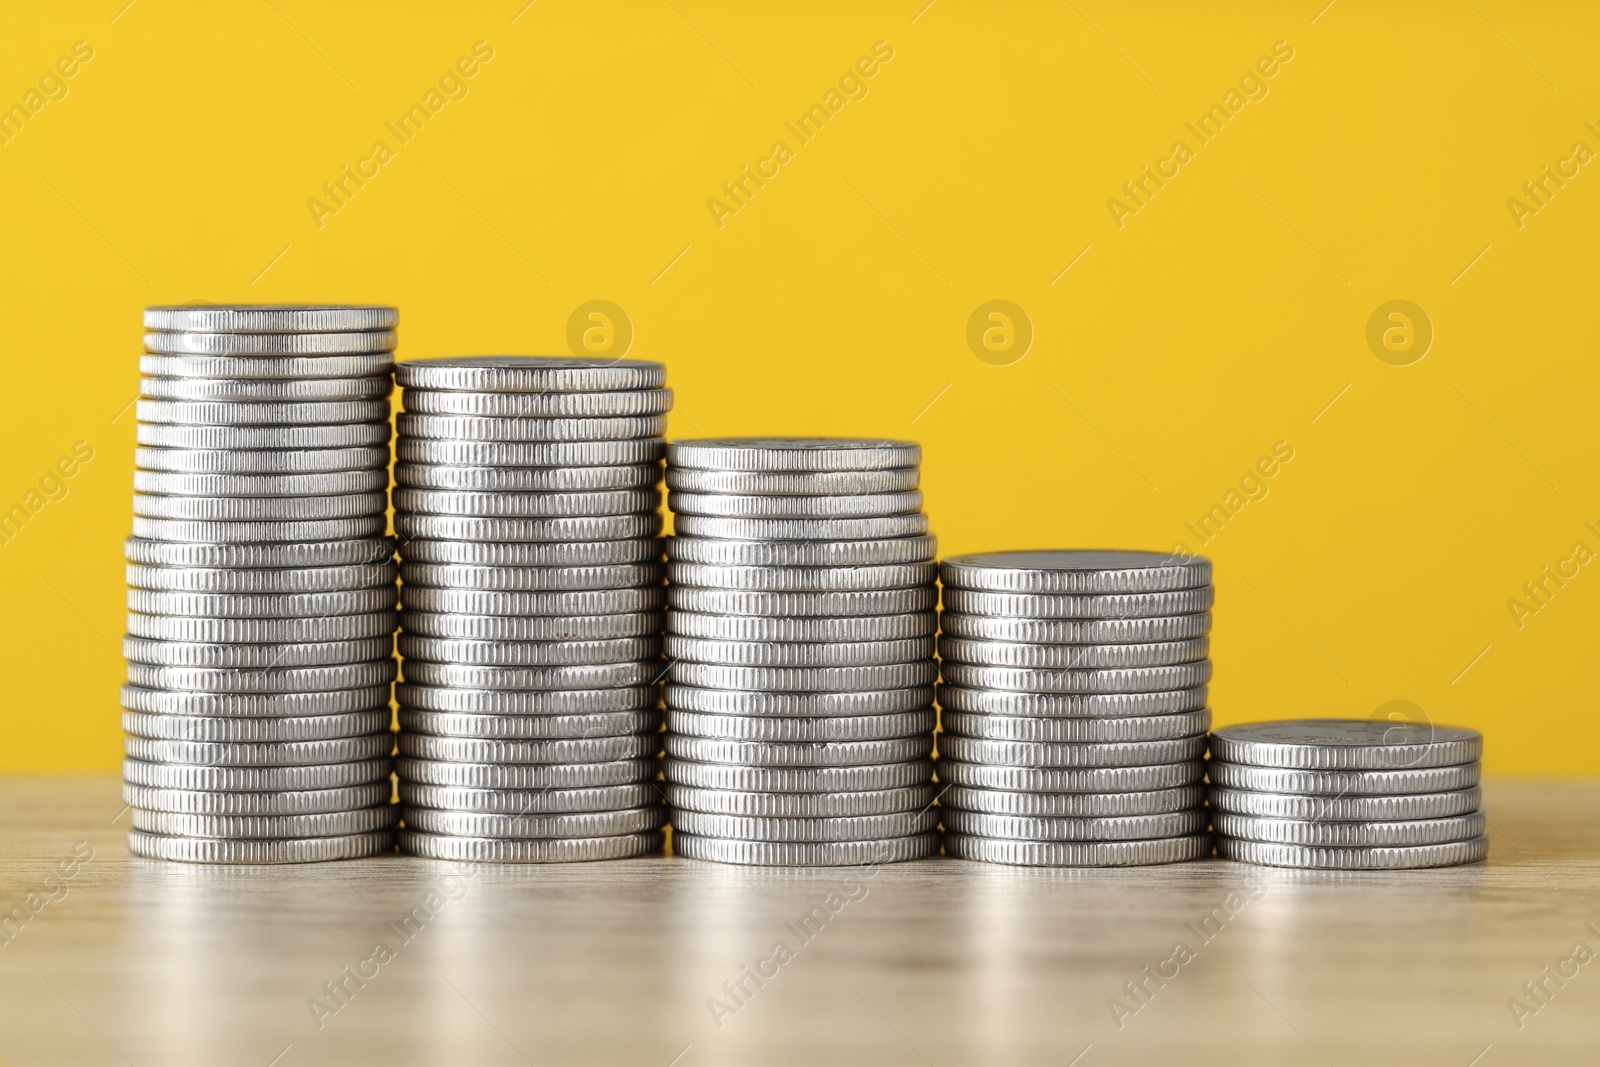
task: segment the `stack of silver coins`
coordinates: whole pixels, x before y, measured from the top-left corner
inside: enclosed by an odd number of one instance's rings
[[[404,823],[400,845],[416,855],[459,861],[552,862],[624,858],[660,851],[666,817],[659,785],[661,644],[664,601],[660,499],[665,420],[672,399],[661,363],[542,357],[489,356],[401,362],[396,370],[404,409],[398,420],[394,502],[403,586],[398,776]]]
[[[935,546],[917,489],[920,448],[902,441],[798,438],[726,438],[675,442],[669,446],[667,476],[676,531],[668,545],[669,588],[666,775],[676,854],[692,858],[762,865],[828,865],[888,862],[935,855],[938,847],[931,775],[936,587]]]
[[[960,556],[942,561],[940,783],[945,852],[956,857],[1002,863],[1045,866],[1155,865],[1210,855],[1202,782],[1208,715],[1211,566],[1203,559],[1134,551],[1042,550]]]
[[[1413,721],[1310,719],[1246,724],[1217,729],[1211,738],[1210,799],[1218,854],[1224,858],[1274,866],[1350,870],[1422,868],[1477,862],[1487,855],[1486,820],[1480,809],[1479,779],[1482,738],[1477,731]]]
[[[126,759],[124,797],[132,809],[131,851],[142,856],[201,862],[302,862],[372,855],[393,850],[391,684],[395,676],[396,576],[386,519],[395,310],[387,307],[201,306],[148,308],[137,433],[133,535],[126,543],[128,595],[127,684],[122,691]]]

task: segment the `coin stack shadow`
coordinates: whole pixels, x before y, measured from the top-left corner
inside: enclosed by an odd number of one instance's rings
[[[945,852],[956,857],[1000,863],[1045,866],[1112,866],[1166,863],[1210,855],[1202,784],[1208,712],[1211,566],[1203,559],[1133,551],[1043,550],[959,556],[942,561],[939,771]]]
[[[1482,736],[1476,731],[1419,721],[1310,719],[1244,724],[1217,729],[1210,740],[1209,797],[1220,857],[1271,866],[1348,870],[1405,869],[1456,865],[1484,860],[1488,849],[1479,787]]]
[[[666,817],[659,784],[661,644],[664,601],[660,498],[665,419],[672,400],[662,364],[639,361],[493,356],[404,361],[396,368],[404,409],[398,420],[395,513],[401,555],[403,683],[397,686],[402,850],[427,857],[462,861],[551,862],[626,858],[660,851]]]
[[[668,483],[676,533],[668,542],[669,580],[666,776],[676,854],[691,858],[760,865],[829,865],[889,862],[935,855],[938,847],[931,775],[936,587],[935,547],[917,488],[920,447],[902,441],[800,438],[728,438],[674,442],[668,449]]]
[[[137,429],[133,535],[126,543],[128,594],[127,685],[122,689],[125,799],[133,811],[129,847],[135,855],[198,862],[299,862],[368,856],[393,850],[391,684],[395,676],[396,576],[386,519],[395,310],[387,307],[199,306],[148,308]]]

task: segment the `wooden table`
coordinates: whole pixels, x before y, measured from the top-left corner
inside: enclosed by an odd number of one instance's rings
[[[1,1063],[162,1065],[533,1064],[1004,1064],[1392,1064],[1489,1067],[1600,1063],[1600,956],[1584,965],[1571,958],[1578,941],[1600,954],[1600,782],[1490,782],[1491,856],[1487,866],[1381,874],[1304,873],[1214,861],[1122,870],[1028,870],[935,859],[875,871],[746,869],[663,857],[603,864],[472,867],[397,858],[279,868],[203,867],[129,859],[117,782],[109,777],[0,778],[1,909],[38,910],[5,928],[0,954]],[[1527,981],[1545,983],[1541,1003],[1525,991]],[[1521,1027],[1508,1002],[1522,1000]]]

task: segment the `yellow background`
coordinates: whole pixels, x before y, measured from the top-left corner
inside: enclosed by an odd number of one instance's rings
[[[119,653],[141,307],[184,301],[378,301],[401,307],[401,356],[564,351],[568,315],[591,298],[616,301],[635,324],[634,356],[665,361],[678,398],[674,436],[801,433],[909,436],[924,443],[927,504],[944,553],[1040,546],[1192,547],[1216,560],[1216,719],[1368,714],[1388,700],[1411,700],[1437,721],[1483,729],[1491,774],[1593,774],[1600,564],[1590,563],[1519,629],[1506,602],[1580,540],[1600,550],[1594,349],[1600,164],[1590,164],[1519,230],[1505,202],[1600,124],[1597,12],[1590,5],[1472,2],[1197,5],[935,2],[756,5],[699,1],[406,4],[101,2],[20,8],[0,36],[0,104],[19,99],[79,39],[95,55],[0,153],[0,323],[5,339],[0,507],[16,502],[80,439],[96,456],[0,553],[1,767],[113,769],[119,757]],[[319,231],[306,204],[481,39],[495,57]],[[1280,40],[1295,58],[1121,230],[1106,202],[1158,157]],[[1437,333],[1426,358],[1406,368],[1381,363],[1364,340],[1372,310],[1396,298],[1424,307]],[[1037,333],[1030,353],[1010,367],[980,362],[964,340],[970,312],[992,298],[1022,306]],[[895,54],[811,143],[799,147],[785,129],[880,40]],[[1281,440],[1295,456],[1204,548],[1186,530]],[[781,138],[796,158],[719,230],[705,202]]]

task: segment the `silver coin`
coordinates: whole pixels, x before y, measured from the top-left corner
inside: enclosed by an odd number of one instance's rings
[[[662,762],[666,781],[677,785],[748,792],[809,794],[874,791],[927,785],[932,780],[933,761],[920,759],[898,763],[840,767],[764,767],[702,762],[669,757]]]
[[[1173,740],[1205,735],[1212,719],[1208,710],[1163,715],[1098,718],[1032,717],[978,714],[945,710],[941,719],[942,730],[951,735],[1002,741],[1056,743],[1111,743]]]
[[[972,640],[944,636],[939,641],[939,655],[943,661],[978,666],[994,666],[1039,669],[1096,669],[1165,666],[1205,660],[1209,653],[1209,638],[1198,638],[1186,641],[1147,643],[1061,645]]]
[[[219,767],[143,761],[131,759],[123,760],[123,778],[130,785],[185,790],[261,792],[320,790],[352,786],[387,780],[393,763],[389,756],[347,763],[272,767]]]
[[[1316,796],[1383,796],[1401,794],[1447,792],[1471,788],[1479,785],[1480,765],[1475,763],[1447,767],[1376,770],[1327,771],[1286,768],[1270,768],[1224,762],[1213,758],[1208,767],[1208,776],[1212,786],[1262,792],[1302,794]]]
[[[665,637],[665,653],[672,661],[760,668],[849,667],[930,662],[935,648],[932,636],[857,642],[795,642],[721,641],[669,634]]]
[[[1197,588],[1211,583],[1211,563],[1196,556],[1181,557],[1159,552],[1111,550],[1035,550],[955,556],[941,561],[941,579],[946,587],[1002,592],[1092,595],[1160,592]]]
[[[1121,793],[1066,793],[1028,792],[949,785],[940,792],[939,801],[941,809],[1043,818],[1074,818],[1154,815],[1186,811],[1202,807],[1206,798],[1205,788],[1198,784],[1170,788]]]
[[[691,469],[676,467],[666,473],[668,488],[689,492],[785,496],[834,496],[838,495],[905,492],[917,489],[919,484],[919,469],[915,466],[866,471],[808,472],[757,472]]]
[[[1442,818],[1389,821],[1352,821],[1330,822],[1252,816],[1218,812],[1213,815],[1216,834],[1235,839],[1316,847],[1406,847],[1456,842],[1483,836],[1487,820],[1480,811]]]
[[[444,589],[421,586],[407,586],[401,591],[407,612],[455,612],[478,615],[535,616],[607,615],[659,611],[665,604],[667,591],[657,586],[598,590],[529,591]]]
[[[129,613],[126,617],[129,635],[151,639],[203,643],[301,643],[352,640],[393,634],[399,623],[399,612],[391,610],[360,614],[305,618],[247,619],[218,619]]]
[[[176,496],[221,497],[284,497],[326,495],[341,495],[388,491],[387,472],[377,469],[295,474],[214,474],[134,470],[134,488],[137,493]]]
[[[497,641],[517,640],[550,641],[610,639],[659,634],[664,624],[664,613],[644,612],[580,616],[537,616],[527,617],[407,611],[402,618],[406,632],[440,638]]]
[[[1210,633],[1212,618],[1209,613],[1130,619],[1028,619],[964,614],[947,610],[942,613],[941,630],[950,638],[1037,644],[1103,644],[1168,642],[1201,638]]]
[[[216,618],[295,618],[311,615],[341,615],[374,612],[393,608],[397,594],[391,586],[309,593],[199,593],[183,591],[132,589],[127,591],[127,606],[130,611],[141,613]]]
[[[931,533],[916,536],[846,541],[797,540],[793,541],[730,540],[701,537],[669,537],[666,542],[667,557],[674,562],[697,563],[731,566],[794,566],[823,567],[881,565],[926,562],[935,559],[937,540]]]
[[[387,524],[386,516],[380,514],[365,517],[302,521],[203,521],[154,519],[134,516],[130,530],[134,538],[162,541],[250,544],[319,541],[344,541],[370,538],[383,535]]]
[[[652,512],[660,506],[660,492],[654,488],[562,493],[550,492],[515,493],[395,488],[394,507],[398,510],[425,514],[508,518],[548,518],[604,516]]]
[[[1111,842],[1169,838],[1204,833],[1207,828],[1207,813],[1202,809],[1156,814],[1074,818],[1066,817],[1041,817],[975,812],[944,808],[941,817],[945,830],[950,833],[982,837],[1030,841]]]
[[[850,716],[876,714],[892,714],[922,710],[932,705],[933,687],[923,686],[889,690],[803,693],[760,692],[701,688],[679,684],[668,684],[665,691],[665,699],[670,708],[704,713],[767,716]]]
[[[659,738],[654,735],[633,735],[571,739],[494,739],[449,737],[403,733],[398,739],[399,755],[408,758],[474,763],[536,764],[583,764],[608,762],[654,756],[660,750]]]
[[[665,454],[665,438],[655,436],[631,440],[572,441],[560,442],[501,442],[466,440],[437,440],[402,436],[396,443],[396,459],[402,462],[465,466],[553,468],[658,463]]]
[[[938,604],[938,591],[932,587],[896,590],[877,590],[827,593],[794,593],[712,589],[673,585],[668,591],[667,602],[672,609],[713,614],[756,615],[792,617],[912,614],[930,611]]]
[[[745,519],[815,519],[872,518],[913,514],[919,512],[923,504],[922,493],[915,491],[897,493],[832,496],[773,496],[695,493],[673,490],[669,495],[668,505],[674,514]]]
[[[795,793],[754,792],[703,788],[669,783],[664,787],[668,802],[675,812],[684,811],[767,818],[847,817],[923,811],[931,807],[936,797],[935,787],[927,784],[859,792]]]
[[[390,782],[386,779],[365,784],[331,789],[267,792],[236,792],[166,789],[124,784],[121,795],[127,805],[144,810],[209,815],[262,816],[311,814],[348,811],[389,804],[393,790]]]
[[[1165,691],[1198,687],[1207,684],[1212,676],[1209,659],[1198,662],[1159,667],[1089,670],[1053,670],[1022,668],[972,666],[948,661],[940,664],[943,680],[957,687],[1051,694],[1121,694]]]
[[[385,537],[354,540],[252,545],[173,543],[131,538],[124,541],[124,555],[130,564],[173,567],[224,568],[256,569],[261,568],[307,568],[388,563],[393,557],[393,543]]]
[[[810,743],[791,743],[721,740],[669,734],[664,738],[664,748],[668,756],[676,759],[766,768],[831,768],[902,763],[928,757],[933,751],[932,735],[883,740]]]
[[[264,333],[224,333],[191,331],[146,333],[143,338],[144,351],[155,354],[234,356],[281,356],[342,355],[392,352],[397,344],[397,334],[392,329],[330,333],[268,334]]]
[[[918,466],[921,459],[921,447],[911,442],[885,439],[740,437],[674,441],[669,448],[669,462],[672,467],[720,471],[811,472],[875,470]]]
[[[398,651],[404,659],[475,666],[572,666],[659,659],[660,640],[652,636],[579,641],[572,640],[527,642],[465,640],[401,634],[398,640]]]
[[[644,709],[580,714],[516,715],[460,714],[400,708],[398,719],[401,731],[407,733],[473,738],[509,740],[534,739],[579,739],[656,733],[662,725],[662,712],[653,706]]]
[[[629,541],[656,537],[662,529],[662,519],[659,513],[577,518],[480,518],[411,514],[395,514],[395,533],[406,540],[417,538],[453,541],[504,541],[527,542],[552,541]]]
[[[123,711],[122,724],[125,732],[136,737],[226,743],[269,743],[334,739],[376,734],[390,728],[391,712],[386,708],[334,715],[267,718],[226,718]]]
[[[386,683],[359,688],[310,693],[256,694],[216,694],[173,691],[124,686],[120,690],[122,707],[127,710],[162,715],[186,715],[215,718],[289,718],[349,714],[380,709],[388,715],[390,688]]]
[[[1477,761],[1482,755],[1482,735],[1474,730],[1432,724],[1348,719],[1308,719],[1242,724],[1218,728],[1211,741],[1213,758],[1221,761],[1271,767],[1332,770],[1389,769],[1453,766]]]
[[[931,562],[849,567],[758,567],[672,562],[668,568],[668,575],[674,584],[724,589],[783,592],[822,592],[899,589],[931,586],[937,576],[937,564]]]
[[[938,666],[930,660],[920,662],[854,667],[807,667],[791,668],[730,666],[677,661],[671,665],[670,676],[676,684],[719,689],[788,692],[829,692],[895,689],[931,685],[938,675]]]
[[[131,685],[147,688],[233,694],[264,694],[324,691],[361,688],[392,681],[396,673],[396,664],[391,658],[367,663],[254,671],[213,668],[166,667],[127,663],[127,682]]]
[[[660,560],[662,553],[662,540],[654,537],[590,542],[496,543],[414,538],[402,543],[401,552],[405,563],[446,563],[489,566],[599,566]]]
[[[362,809],[310,814],[250,816],[183,813],[148,811],[134,806],[131,817],[132,829],[146,833],[189,838],[209,838],[239,840],[334,837],[391,829],[398,824],[399,811],[396,806],[386,804]]]
[[[396,431],[400,436],[426,439],[520,443],[603,441],[660,437],[666,430],[666,417],[661,415],[574,419],[482,418],[467,416],[425,415],[401,413],[396,418]]]
[[[362,736],[308,741],[262,743],[221,743],[181,740],[128,737],[124,739],[125,756],[133,760],[218,767],[275,768],[330,764],[342,764],[388,756],[394,748],[394,735],[386,729],[381,733]]]
[[[842,617],[838,616],[807,617],[741,616],[699,613],[676,609],[667,618],[667,629],[674,635],[686,639],[734,642],[828,643],[883,642],[932,637],[938,626],[936,613],[929,611],[890,615]]]
[[[163,836],[135,830],[128,832],[129,852],[138,857],[184,862],[224,864],[269,864],[319,862],[363,858],[392,852],[395,844],[395,831],[386,829],[363,834],[295,839],[291,838],[254,840],[214,839]]]
[[[141,397],[161,400],[253,402],[342,401],[387,398],[392,390],[392,381],[386,376],[370,375],[363,377],[330,377],[287,379],[258,379],[220,377],[147,377],[141,381]]]
[[[242,568],[179,567],[130,563],[125,568],[126,582],[132,588],[216,594],[328,592],[380,587],[392,584],[398,576],[398,567],[386,561],[322,567]]]
[[[786,717],[719,715],[673,709],[668,711],[665,720],[668,731],[685,736],[769,742],[824,742],[893,739],[933,734],[936,716],[932,709],[883,715],[843,717]]]
[[[1212,787],[1207,798],[1213,811],[1274,818],[1310,820],[1318,822],[1381,821],[1446,818],[1478,811],[1481,804],[1481,791],[1476,787],[1447,792],[1381,796],[1323,796],[1257,792],[1246,790]]]
[[[391,655],[394,645],[388,636],[333,642],[241,644],[223,643],[164,641],[128,636],[122,642],[124,658],[131,662],[161,666],[177,666],[261,670],[280,668],[350,664],[374,661]]]
[[[398,834],[402,852],[426,858],[463,862],[583,862],[625,859],[661,853],[665,836],[659,829],[638,834],[595,838],[511,839],[494,839],[428,834],[403,828]]]
[[[655,487],[662,481],[660,464],[641,464],[563,467],[524,467],[447,465],[418,463],[398,463],[395,468],[395,483],[400,486],[440,490],[470,490],[486,492],[578,492]]]
[[[408,388],[405,394],[405,410],[412,413],[507,418],[575,418],[659,415],[672,410],[672,392],[668,389],[643,389],[561,393],[555,392],[528,393],[451,391]]]
[[[507,814],[418,808],[407,808],[404,815],[408,830],[459,837],[522,840],[547,840],[597,838],[636,834],[659,829],[666,824],[666,808],[659,804],[640,808],[595,812]]]
[[[387,422],[369,422],[308,426],[196,426],[140,422],[136,427],[136,444],[149,448],[213,450],[273,450],[344,449],[385,445],[390,439],[391,428]]]
[[[635,360],[526,356],[479,356],[424,360],[412,359],[397,364],[396,379],[405,388],[491,392],[579,392],[660,388],[665,379],[665,368],[661,363]]]
[[[401,803],[409,807],[513,815],[594,812],[643,807],[661,801],[662,794],[655,782],[641,782],[623,785],[573,789],[513,790],[429,785],[402,781],[398,786]]]
[[[462,589],[528,591],[596,590],[659,585],[665,577],[665,566],[657,561],[580,567],[493,567],[456,564],[437,564],[407,561],[402,573],[408,585]]]
[[[927,534],[929,525],[927,516],[919,513],[884,517],[825,519],[745,519],[679,515],[675,519],[675,534],[685,538],[772,541],[780,542],[797,541],[872,540],[912,537]]]
[[[273,357],[141,354],[139,361],[140,374],[152,377],[246,380],[348,379],[366,377],[380,377],[388,384],[395,362],[391,352],[363,354]]]
[[[635,687],[649,685],[659,680],[665,669],[658,661],[574,666],[518,667],[475,666],[411,661],[403,665],[407,683],[480,689],[529,690],[556,690]]]
[[[1210,586],[1167,592],[1078,596],[1063,594],[1006,593],[946,587],[943,601],[946,611],[981,615],[1055,619],[1091,619],[1136,618],[1181,615],[1210,611],[1215,595]]]
[[[199,401],[141,398],[136,401],[135,418],[147,423],[206,426],[301,426],[373,422],[386,419],[390,414],[388,398],[346,401],[300,401],[278,402]]]
[[[1218,836],[1216,846],[1219,858],[1270,866],[1346,870],[1392,870],[1450,866],[1479,862],[1487,857],[1488,837],[1482,837],[1443,844],[1385,848],[1326,848],[1248,841]]]
[[[253,474],[279,476],[303,473],[355,471],[386,471],[389,463],[389,448],[385,442],[376,445],[336,448],[250,451],[156,447],[140,447],[135,450],[135,466],[143,470],[192,474],[235,475]]]
[[[928,810],[856,816],[796,817],[791,818],[757,817],[679,810],[672,815],[675,833],[711,838],[763,842],[859,842],[908,837],[934,831],[939,821],[939,812]]]
[[[375,305],[183,305],[147,307],[142,315],[145,329],[156,331],[192,331],[226,333],[327,333],[394,329],[398,323],[398,310],[392,307]]]
[[[653,781],[659,769],[659,762],[652,757],[595,764],[562,763],[548,764],[472,763],[451,761],[402,758],[395,761],[395,769],[401,781],[434,785],[509,790],[589,788]]]
[[[938,855],[939,837],[936,831],[911,837],[855,842],[796,842],[742,841],[680,833],[673,834],[673,854],[686,858],[743,865],[808,867],[825,866],[861,866],[926,858]]]
[[[472,716],[510,716],[559,717],[614,713],[656,708],[661,697],[656,686],[622,687],[608,689],[574,690],[515,691],[427,686],[402,683],[395,686],[395,699],[402,708],[414,712],[445,713]]]
[[[133,513],[137,516],[160,519],[243,521],[335,519],[382,514],[388,506],[388,496],[385,492],[299,497],[234,497],[166,496],[135,493],[133,497]]]
[[[943,710],[989,715],[1011,715],[1040,718],[1110,718],[1172,714],[1200,710],[1207,705],[1208,688],[1204,686],[1179,690],[1142,693],[1082,694],[1037,694],[966,688],[941,683],[938,700]]]
[[[942,751],[938,766],[940,783],[1019,792],[1068,793],[1111,793],[1144,792],[1192,785],[1199,782],[1206,772],[1206,764],[1201,760],[1142,766],[1054,768],[1007,766],[962,762],[949,758]]]
[[[1105,867],[1166,864],[1208,858],[1212,850],[1212,836],[1203,833],[1182,837],[1149,840],[1073,842],[1053,841],[1026,841],[976,837],[946,832],[944,838],[945,854],[958,858],[1020,866]]]
[[[1159,765],[1199,759],[1205,755],[1206,741],[1205,735],[1162,741],[1082,743],[1062,743],[999,741],[942,734],[939,741],[940,755],[954,761],[1016,767],[1063,769],[1068,768],[1100,768]]]

